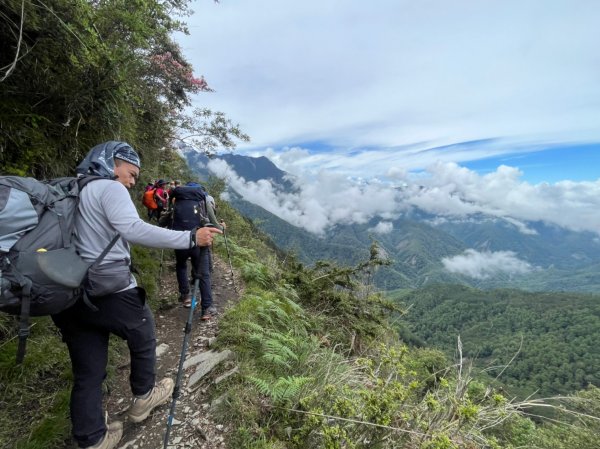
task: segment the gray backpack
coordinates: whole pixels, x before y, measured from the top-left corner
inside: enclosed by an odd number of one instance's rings
[[[83,294],[82,286],[90,266],[99,264],[118,239],[114,239],[93,264],[86,262],[77,254],[73,240],[74,225],[78,207],[80,191],[87,183],[103,177],[87,176],[79,178],[61,178],[43,182],[30,178],[11,176],[0,176],[0,311],[20,316],[17,364],[23,360],[27,336],[29,335],[29,317],[55,314],[73,305]]]

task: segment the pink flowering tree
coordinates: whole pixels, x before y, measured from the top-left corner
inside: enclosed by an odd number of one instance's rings
[[[179,48],[175,43],[171,43],[170,48],[163,51],[155,52],[148,57],[149,67],[149,83],[157,89],[166,102],[178,109],[190,104],[189,98],[189,94],[195,94],[201,92],[211,92],[214,90],[209,87],[203,76],[199,78],[194,75],[192,66],[182,56]]]
[[[242,132],[238,124],[233,123],[223,112],[217,112],[204,108],[197,108],[192,111],[185,107],[190,105],[189,95],[204,92],[215,92],[209,86],[203,76],[199,77],[194,76],[192,66],[184,60],[177,45],[173,42],[168,49],[152,53],[148,58],[150,69],[149,83],[159,91],[169,111],[168,115],[174,131],[172,141],[183,141],[208,154],[214,153],[220,148],[235,149],[237,141],[249,141],[249,136]]]

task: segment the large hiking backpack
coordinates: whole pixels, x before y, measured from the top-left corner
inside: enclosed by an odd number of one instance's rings
[[[77,254],[73,240],[73,233],[81,189],[90,181],[106,178],[90,176],[79,178],[60,178],[44,182],[33,179],[13,176],[0,176],[0,311],[20,316],[17,364],[24,358],[26,340],[29,333],[29,316],[39,316],[55,314],[73,305],[83,295],[81,286],[91,264],[85,261]],[[94,263],[98,264],[118,239],[117,235]]]
[[[154,210],[158,208],[158,205],[155,198],[155,193],[156,189],[152,188],[144,192],[142,199],[142,203],[145,207],[149,209]]]
[[[190,186],[181,186],[174,189],[173,194],[174,201],[173,208],[174,208],[173,217],[172,229],[177,230],[191,230],[196,227],[201,227],[209,222],[207,211],[206,200],[205,194],[200,187]]]

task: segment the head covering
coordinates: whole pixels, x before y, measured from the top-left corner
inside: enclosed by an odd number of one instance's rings
[[[186,183],[186,186],[191,187],[198,187],[202,188],[203,187],[199,184],[195,182],[191,181]]]
[[[78,174],[86,174],[100,176],[110,178],[114,177],[114,159],[119,159],[132,164],[140,168],[141,166],[140,158],[134,149],[127,142],[109,141],[93,147],[84,159],[78,166],[76,170]]]
[[[168,183],[168,182],[162,179],[159,179],[156,184],[158,186],[164,185]]]

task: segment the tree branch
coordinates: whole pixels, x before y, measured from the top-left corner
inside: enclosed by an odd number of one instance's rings
[[[2,82],[7,79],[11,72],[14,70],[19,59],[20,49],[22,41],[24,22],[24,12],[25,0],[23,0],[21,8],[21,20],[19,30],[19,35],[15,57],[13,62],[8,67],[4,75],[0,80]]]

